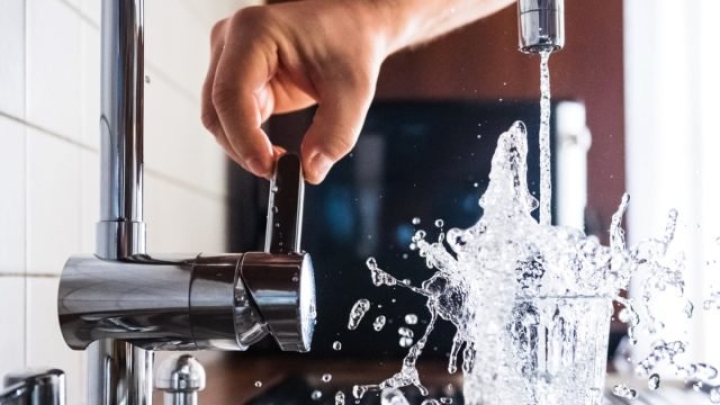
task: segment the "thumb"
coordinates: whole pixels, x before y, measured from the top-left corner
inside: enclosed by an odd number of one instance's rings
[[[375,83],[371,78],[363,79],[358,77],[351,79],[343,78],[333,82],[325,83],[323,85],[314,119],[303,141],[302,148],[303,167],[306,179],[313,184],[318,184],[322,182],[333,165],[352,150],[356,143],[361,130],[375,90]]]

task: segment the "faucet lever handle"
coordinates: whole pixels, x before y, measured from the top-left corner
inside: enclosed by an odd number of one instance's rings
[[[265,253],[285,253],[300,252],[305,182],[302,170],[302,163],[300,157],[293,153],[287,153],[278,159],[274,176],[271,182],[268,206],[265,246]]]

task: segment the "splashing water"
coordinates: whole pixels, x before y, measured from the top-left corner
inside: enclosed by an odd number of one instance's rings
[[[335,405],[345,405],[345,395],[342,391],[338,391],[335,396]]]
[[[448,367],[450,373],[456,372],[461,353],[467,403],[492,405],[553,403],[599,405],[604,381],[607,334],[613,299],[625,306],[620,318],[629,325],[629,336],[634,343],[641,334],[652,336],[666,328],[652,301],[670,296],[680,300],[679,314],[686,319],[693,315],[692,304],[684,296],[684,258],[669,249],[675,231],[677,212],[671,210],[664,234],[631,247],[626,245],[621,223],[630,198],[623,195],[618,211],[613,215],[610,231],[610,246],[602,246],[597,239],[571,228],[539,224],[530,214],[539,206],[527,187],[527,138],[524,125],[518,122],[500,136],[493,159],[488,188],[480,200],[484,216],[470,229],[450,229],[431,242],[423,230],[416,231],[411,245],[435,273],[419,286],[401,282],[381,269],[372,257],[367,262],[375,286],[401,286],[425,297],[430,318],[424,332],[409,349],[399,372],[377,385],[356,386],[352,393],[359,399],[369,390],[415,386],[427,396],[415,366],[438,319],[449,321],[456,327]],[[645,358],[637,360],[636,374],[649,379],[660,366],[670,366],[687,381],[703,381],[716,377],[717,371],[709,365],[682,361],[688,343],[681,340],[658,340]],[[631,281],[640,286],[638,299],[621,298],[620,291],[628,287]],[[616,390],[622,395],[630,392],[620,388]]]
[[[472,405],[530,405],[550,403],[561,405],[598,405],[602,402],[609,322],[613,299],[623,306],[618,319],[627,324],[630,343],[637,344],[639,336],[663,336],[668,306],[652,305],[657,301],[676,300],[677,316],[687,321],[693,316],[694,304],[685,298],[685,258],[669,249],[674,237],[678,213],[670,210],[664,234],[630,247],[626,245],[621,223],[630,199],[625,194],[610,223],[610,246],[602,246],[596,238],[567,227],[551,226],[550,92],[549,53],[541,53],[540,202],[532,197],[527,186],[527,138],[524,124],[517,122],[499,137],[489,177],[489,186],[479,201],[484,214],[477,224],[467,229],[453,229],[443,232],[444,222],[438,218],[434,224],[440,231],[436,241],[428,241],[424,229],[417,230],[410,245],[436,272],[419,286],[397,279],[381,269],[372,256],[366,262],[374,286],[399,286],[425,297],[430,318],[422,336],[413,343],[411,335],[399,330],[402,346],[410,346],[400,371],[379,384],[353,386],[353,396],[358,400],[371,389],[394,393],[399,387],[416,386],[422,395],[428,395],[427,389],[421,384],[416,364],[438,319],[451,322],[456,328],[449,357],[448,371],[455,374],[460,354],[465,382],[465,403]],[[719,375],[717,369],[704,363],[690,363],[684,359],[688,344],[684,335],[676,339],[657,338],[643,357],[629,360],[635,363],[635,374],[648,379],[648,388],[653,389],[660,387],[660,377],[655,371],[664,367],[698,388]],[[621,383],[611,390],[617,396],[632,399],[638,397],[637,391]],[[705,310],[720,308],[720,293],[714,293],[702,304]],[[368,308],[355,304],[350,319],[355,328]],[[639,292],[637,298],[624,298],[619,294],[632,283]],[[720,388],[709,389],[710,402],[720,403]],[[539,208],[540,221],[535,221],[530,213]],[[423,404],[438,404],[438,400],[426,399]],[[411,224],[418,226],[421,219],[415,217]]]

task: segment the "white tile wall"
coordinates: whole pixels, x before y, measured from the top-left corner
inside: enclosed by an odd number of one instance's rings
[[[21,124],[4,117],[0,116],[0,185],[2,192],[0,196],[0,274],[24,274],[25,264],[25,129]]]
[[[66,140],[41,132],[33,128],[27,129],[27,234],[27,273],[38,275],[59,275],[68,256],[80,250],[80,149]]]
[[[64,3],[57,0],[27,0],[26,37],[26,118],[31,122],[68,138],[80,140],[81,104],[81,61],[80,20],[75,12]]]
[[[0,374],[27,367],[48,366],[63,368],[68,374],[68,404],[84,404],[84,354],[66,349],[59,332],[55,302],[61,268],[69,254],[94,251],[95,227],[99,212],[98,135],[100,64],[100,0],[3,0],[0,9],[0,308],[11,308],[0,319]],[[209,31],[214,21],[251,2],[242,0],[182,0],[170,3],[162,0],[146,0],[146,43],[147,71],[151,81],[146,86],[146,162],[145,213],[148,226],[148,248],[158,252],[216,252],[224,249],[226,193],[224,189],[224,156],[200,124],[199,111],[200,88],[207,63]]]
[[[25,279],[21,277],[0,277],[0,308],[4,309],[2,324],[0,331],[0,375],[23,368],[25,363]]]
[[[25,11],[23,1],[11,0],[3,2],[0,14],[0,111],[16,116],[22,116],[24,111],[25,97],[24,91],[25,57],[24,41],[25,35]]]

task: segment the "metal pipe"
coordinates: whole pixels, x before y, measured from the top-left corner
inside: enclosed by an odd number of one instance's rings
[[[96,238],[96,255],[102,259],[115,260],[145,253],[145,228],[143,220],[143,108],[144,64],[143,0],[103,0],[101,30],[101,116],[100,120],[101,140],[101,209]],[[92,344],[88,351],[89,372],[88,403],[103,405],[125,404],[130,405],[150,405],[152,401],[152,364],[153,354],[119,341],[104,339]]]
[[[103,0],[102,6],[101,101],[101,209],[97,235],[97,255],[104,259],[116,260],[145,252],[145,227],[143,221],[143,94],[144,78],[143,0]]]

